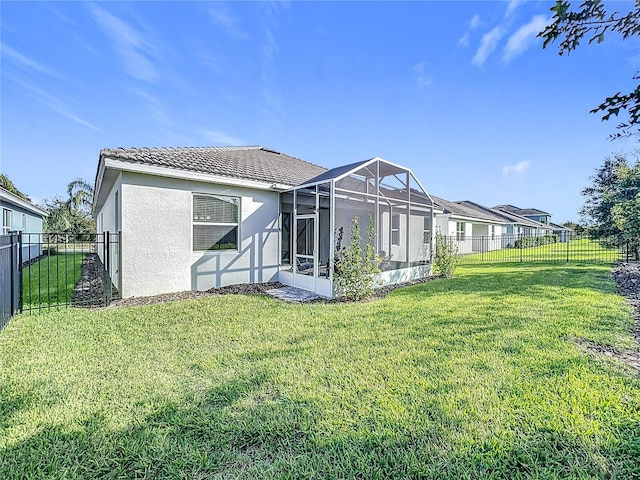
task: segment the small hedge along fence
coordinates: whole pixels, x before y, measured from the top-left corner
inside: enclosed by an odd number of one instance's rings
[[[518,249],[521,248],[527,248],[546,245],[557,243],[559,241],[559,237],[556,233],[551,235],[547,235],[536,237],[525,237],[515,241],[514,244],[514,248]]]

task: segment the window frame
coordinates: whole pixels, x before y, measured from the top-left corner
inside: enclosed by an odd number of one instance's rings
[[[192,192],[191,205],[191,235],[192,233],[191,249],[192,253],[205,254],[236,253],[240,251],[240,242],[241,207],[242,201],[241,197],[237,196],[206,193]],[[227,199],[232,199],[236,201],[237,208],[236,219],[236,223],[209,221],[195,221],[194,218],[195,197],[211,197],[222,200]],[[236,243],[235,248],[218,248],[196,249],[195,240],[195,226],[230,226],[235,227],[236,233]]]
[[[13,214],[12,210],[11,210],[7,208],[3,208],[2,211],[2,234],[5,235],[9,234],[10,231],[12,231],[12,226]]]
[[[430,217],[424,216],[423,219],[423,245],[427,245],[431,244],[431,232],[430,227],[429,229],[431,223],[430,221]]]
[[[465,240],[466,228],[466,223],[457,221],[456,224],[456,240],[459,241],[463,241]],[[460,226],[462,226],[462,230],[460,230]]]
[[[390,246],[400,246],[400,213],[391,213],[390,238]],[[397,218],[397,225],[398,226],[394,227],[394,222]],[[395,239],[393,238],[395,233]]]

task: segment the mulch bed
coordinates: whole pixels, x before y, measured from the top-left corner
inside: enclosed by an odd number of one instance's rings
[[[163,294],[145,297],[135,297],[114,301],[110,306],[126,306],[149,305],[162,302],[173,301],[211,296],[231,294],[265,294],[266,291],[271,289],[284,287],[287,286],[279,282],[264,282],[266,283],[243,284],[239,284],[216,288],[212,288],[206,291],[186,291]],[[392,291],[398,288],[414,285],[426,282],[441,277],[437,276],[432,276],[424,278],[405,282],[398,284],[381,287],[375,290],[373,296],[366,299],[363,301],[369,301],[386,297]],[[339,298],[335,299],[327,299],[322,298],[305,302],[306,303],[335,303],[347,301]]]
[[[105,286],[103,280],[104,265],[96,253],[89,253],[84,257],[81,269],[81,277],[76,283],[72,297],[72,306],[91,308],[92,307],[105,307]],[[117,298],[118,294],[117,289],[111,283],[112,293],[112,298]]]

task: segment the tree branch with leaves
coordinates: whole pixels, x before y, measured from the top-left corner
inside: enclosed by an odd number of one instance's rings
[[[577,48],[586,37],[588,44],[605,42],[605,34],[616,33],[620,35],[623,40],[640,37],[640,1],[636,1],[632,10],[626,13],[615,11],[609,14],[601,0],[586,0],[575,10],[571,10],[571,2],[564,0],[557,0],[555,5],[550,9],[553,13],[553,22],[537,35],[543,39],[543,48],[559,40],[559,54],[569,53]],[[640,84],[626,95],[618,92],[590,111],[590,113],[601,113],[603,121],[608,120],[613,116],[620,117],[623,112],[627,113],[629,119],[624,119],[618,126],[618,132],[610,136],[613,139],[640,134]],[[636,72],[632,79],[640,80],[640,72]]]

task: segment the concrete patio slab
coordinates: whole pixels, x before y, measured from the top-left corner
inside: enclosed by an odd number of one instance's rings
[[[323,298],[315,293],[295,287],[289,286],[271,289],[265,291],[265,293],[283,301],[290,302],[305,302],[317,300]]]

